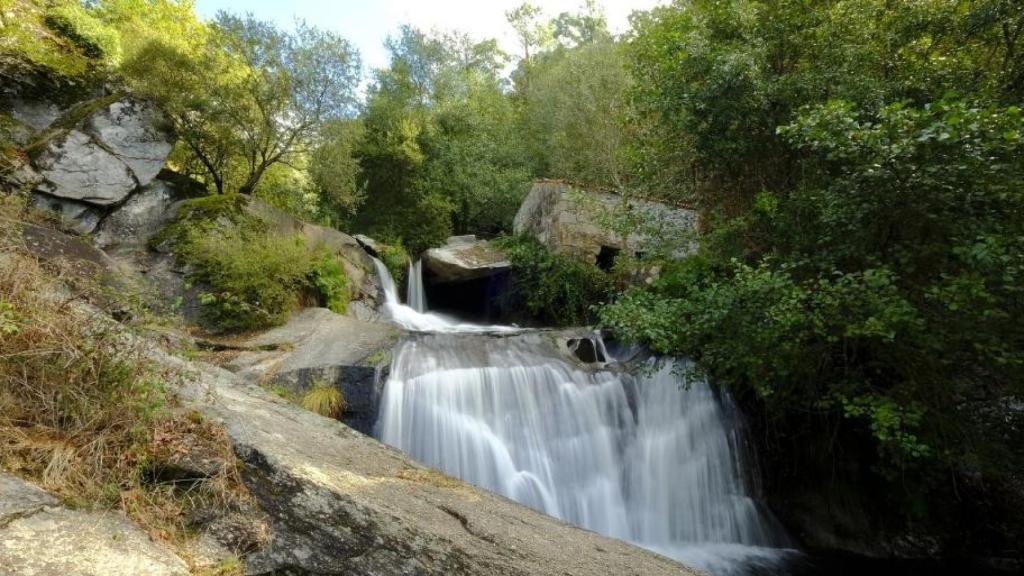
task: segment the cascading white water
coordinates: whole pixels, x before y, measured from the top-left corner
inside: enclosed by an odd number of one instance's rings
[[[416,260],[415,263],[410,262],[409,268],[407,274],[407,296],[408,306],[418,312],[422,313],[426,312],[427,305],[422,273],[422,260]]]
[[[719,575],[743,573],[748,567],[775,564],[784,543],[749,493],[730,409],[703,381],[686,382],[669,361],[638,378],[612,369],[590,370],[573,361],[548,332],[518,331],[499,336],[466,333],[465,327],[443,319],[445,333],[407,335],[397,348],[381,401],[376,434],[380,439],[428,465],[572,523],[640,545]],[[390,315],[408,320],[412,309],[396,304]],[[438,322],[436,315],[420,314]]]
[[[501,326],[486,326],[459,322],[458,320],[441,314],[421,312],[400,302],[396,286],[392,276],[385,265],[378,258],[372,258],[378,276],[385,294],[384,310],[388,318],[407,330],[429,332],[510,332],[519,331],[517,327]]]

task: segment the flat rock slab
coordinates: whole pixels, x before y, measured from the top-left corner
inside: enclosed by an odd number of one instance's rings
[[[194,374],[181,390],[200,409],[223,422],[243,464],[243,479],[272,524],[269,544],[246,559],[247,575],[291,574],[399,576],[404,574],[450,576],[512,575],[533,576],[639,576],[690,575],[696,572],[652,552],[570,525],[416,463],[403,454],[330,419],[304,411],[220,369],[193,364]],[[188,366],[181,358],[165,357],[165,362]]]
[[[369,355],[388,347],[397,335],[395,329],[387,324],[362,321],[352,317],[339,315],[323,308],[307,308],[293,315],[285,325],[270,330],[243,342],[242,346],[255,350],[242,352],[228,364],[229,368],[251,378],[260,378],[269,371],[286,372],[315,368],[360,365]]]
[[[0,575],[10,576],[186,576],[189,570],[182,560],[149,539],[141,529],[120,513],[74,511],[59,507],[56,499],[40,489],[11,475],[0,473]]]
[[[58,500],[43,490],[14,476],[0,472],[0,530],[15,519],[25,517],[38,512],[47,507],[53,507],[59,504]]]
[[[501,250],[485,240],[478,240],[474,235],[449,237],[445,246],[428,250],[423,257],[424,264],[438,282],[456,282],[492,276],[509,270],[510,264]]]

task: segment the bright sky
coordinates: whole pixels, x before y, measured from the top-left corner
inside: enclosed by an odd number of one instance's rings
[[[358,47],[366,69],[386,66],[388,59],[383,43],[389,35],[393,35],[401,24],[408,23],[422,29],[461,30],[479,39],[497,38],[504,49],[513,54],[518,53],[518,46],[504,16],[504,12],[521,4],[521,0],[251,0],[196,0],[197,11],[204,17],[211,18],[220,10],[242,13],[251,12],[259,19],[272,21],[289,28],[297,17],[319,27],[336,31]],[[645,10],[665,2],[661,0],[597,0],[604,8],[612,32],[621,33],[628,28],[628,15],[635,10]],[[566,11],[576,12],[582,0],[534,0],[530,3],[542,6],[549,18]]]

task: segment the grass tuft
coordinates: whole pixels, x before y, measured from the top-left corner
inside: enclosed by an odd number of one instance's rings
[[[346,404],[341,391],[331,383],[317,381],[311,389],[304,394],[301,401],[301,405],[306,409],[326,417],[335,418],[339,417],[345,408]]]

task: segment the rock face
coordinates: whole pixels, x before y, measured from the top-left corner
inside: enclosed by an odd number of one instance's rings
[[[478,240],[475,235],[449,237],[445,246],[428,250],[423,256],[424,264],[437,283],[458,282],[492,276],[509,270],[510,265],[502,251],[485,240]]]
[[[107,207],[121,202],[138,187],[148,185],[158,174],[174,144],[166,132],[162,116],[151,105],[126,97],[110,101],[113,97],[80,104],[59,118],[53,118],[54,108],[41,104],[38,110],[29,106],[22,106],[19,113],[26,123],[40,130],[54,125],[61,127],[45,135],[48,139],[34,161],[35,168],[43,179],[37,190],[57,199],[82,202],[101,207]]]
[[[184,576],[189,573],[183,561],[149,539],[143,531],[120,513],[84,512],[61,508],[56,499],[43,491],[15,477],[0,472],[0,573],[12,576],[90,576],[101,574],[108,576]]]
[[[95,231],[103,216],[103,212],[93,205],[77,201],[58,198],[37,192],[32,195],[32,202],[35,207],[52,212],[59,216],[63,227],[79,234],[89,234]]]
[[[126,164],[140,185],[144,186],[153,180],[160,171],[172,149],[172,142],[168,137],[164,129],[165,119],[152,105],[125,97],[98,111],[87,119],[87,130],[105,148]]]
[[[174,217],[171,206],[182,197],[169,183],[161,180],[155,180],[130,197],[125,204],[105,218],[95,237],[96,244],[103,249],[119,247],[141,248]]]
[[[302,410],[224,371],[209,367],[195,373],[181,392],[226,426],[236,452],[243,461],[243,479],[264,512],[270,517],[271,535],[267,545],[246,558],[246,574],[363,575],[479,576],[483,575],[586,576],[601,574],[648,576],[695,574],[684,566],[639,548],[575,527],[417,464],[402,454],[339,423]],[[166,362],[184,363],[178,358],[166,357]]]
[[[265,381],[283,386],[298,398],[316,382],[330,382],[341,391],[347,407],[339,419],[364,434],[371,434],[376,420],[382,373],[378,366],[390,350],[396,336],[394,329],[386,324],[365,322],[320,308],[310,308],[298,312],[285,324],[245,341],[242,345],[246,349],[226,363],[228,369],[251,381]]]
[[[81,131],[71,130],[62,137],[54,138],[36,161],[36,166],[45,180],[42,190],[55,197],[81,201],[101,206],[118,203],[137,187],[137,182],[127,165],[102,147]]]
[[[535,237],[553,251],[574,256],[588,262],[606,266],[624,248],[637,255],[657,249],[683,255],[696,248],[692,238],[698,224],[695,211],[674,208],[658,203],[641,200],[630,200],[631,212],[643,222],[642,226],[625,240],[606,225],[621,208],[622,197],[604,192],[586,192],[557,181],[540,181],[535,184],[521,206],[514,220],[514,229],[517,234],[525,234]],[[664,246],[665,239],[679,239],[678,246]],[[656,238],[657,244],[651,241]]]

